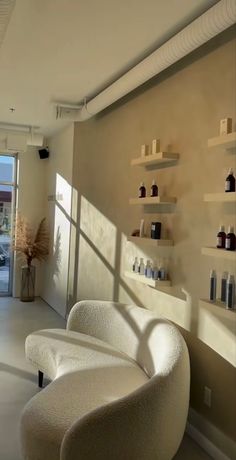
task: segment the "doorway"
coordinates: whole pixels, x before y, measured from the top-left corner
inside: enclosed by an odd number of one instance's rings
[[[17,171],[16,156],[14,155],[0,154],[0,296],[11,296],[12,294],[13,257],[13,254],[11,249],[12,245],[13,232],[15,213],[16,191],[16,175]]]

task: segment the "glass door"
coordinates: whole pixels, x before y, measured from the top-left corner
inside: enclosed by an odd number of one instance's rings
[[[15,214],[16,181],[16,156],[0,154],[0,296],[7,296],[12,295],[12,284],[13,262],[13,255],[11,250],[13,231],[13,225]]]

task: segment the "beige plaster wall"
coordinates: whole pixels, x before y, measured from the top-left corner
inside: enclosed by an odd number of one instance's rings
[[[199,307],[199,298],[208,297],[210,268],[215,268],[219,277],[225,269],[235,274],[235,263],[201,256],[201,246],[214,245],[219,224],[235,224],[235,205],[203,203],[203,193],[224,191],[224,182],[228,168],[232,166],[236,169],[236,155],[223,149],[211,151],[207,149],[207,139],[218,135],[220,119],[228,116],[234,118],[234,129],[236,129],[235,96],[235,41],[230,32],[226,33],[165,73],[154,82],[90,121],[76,125],[73,174],[74,196],[78,198],[78,207],[74,217],[74,233],[78,236],[75,252],[78,263],[76,267],[74,295],[76,299],[112,299],[135,303],[160,313],[173,321],[181,328],[189,347],[192,371],[191,406],[231,438],[236,440],[235,389],[235,315],[220,317],[216,308],[209,311]],[[169,266],[173,287],[165,294],[124,277],[124,269],[130,269],[135,255],[151,258],[169,257]],[[165,230],[174,241],[174,247],[161,252],[151,249],[142,250],[126,241],[134,228],[138,228],[141,217],[148,223],[154,220],[161,220]],[[153,138],[160,138],[163,151],[171,146],[172,151],[181,153],[179,162],[168,168],[148,170],[130,167],[131,159],[139,156],[141,143],[149,144]],[[175,207],[156,207],[129,206],[129,198],[137,196],[140,181],[144,179],[148,192],[153,178],[157,180],[159,188],[178,200]],[[203,404],[204,385],[212,388],[212,408]]]

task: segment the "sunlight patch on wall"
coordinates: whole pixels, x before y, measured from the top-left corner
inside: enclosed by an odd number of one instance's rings
[[[56,177],[56,200],[68,215],[69,216],[71,216],[71,208],[72,192],[72,188],[70,184],[59,174],[57,172]]]
[[[79,251],[80,256],[79,260],[78,295],[80,299],[90,299],[111,300],[113,299],[114,279],[114,272],[105,262],[84,237],[80,234]]]
[[[214,311],[210,311],[208,306],[204,306],[204,302],[201,302],[199,309],[198,332],[198,338],[200,339],[233,365],[236,366],[236,342],[235,338],[236,326],[236,314],[231,312],[224,311],[221,311],[221,307],[217,307],[212,304]],[[227,313],[230,315],[227,317]]]
[[[80,228],[83,233],[110,265],[113,269],[115,265],[116,242],[117,232],[115,225],[94,206],[83,196],[81,198],[80,225]]]

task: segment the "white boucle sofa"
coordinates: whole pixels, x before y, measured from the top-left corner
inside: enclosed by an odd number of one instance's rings
[[[23,412],[21,423],[22,454],[25,460],[171,460],[177,451],[184,432],[188,410],[190,373],[188,352],[184,339],[173,324],[145,309],[112,302],[90,301],[83,301],[76,304],[70,312],[66,330],[56,329],[42,330],[31,334],[26,341],[26,357],[36,367],[53,381],[29,401]]]

